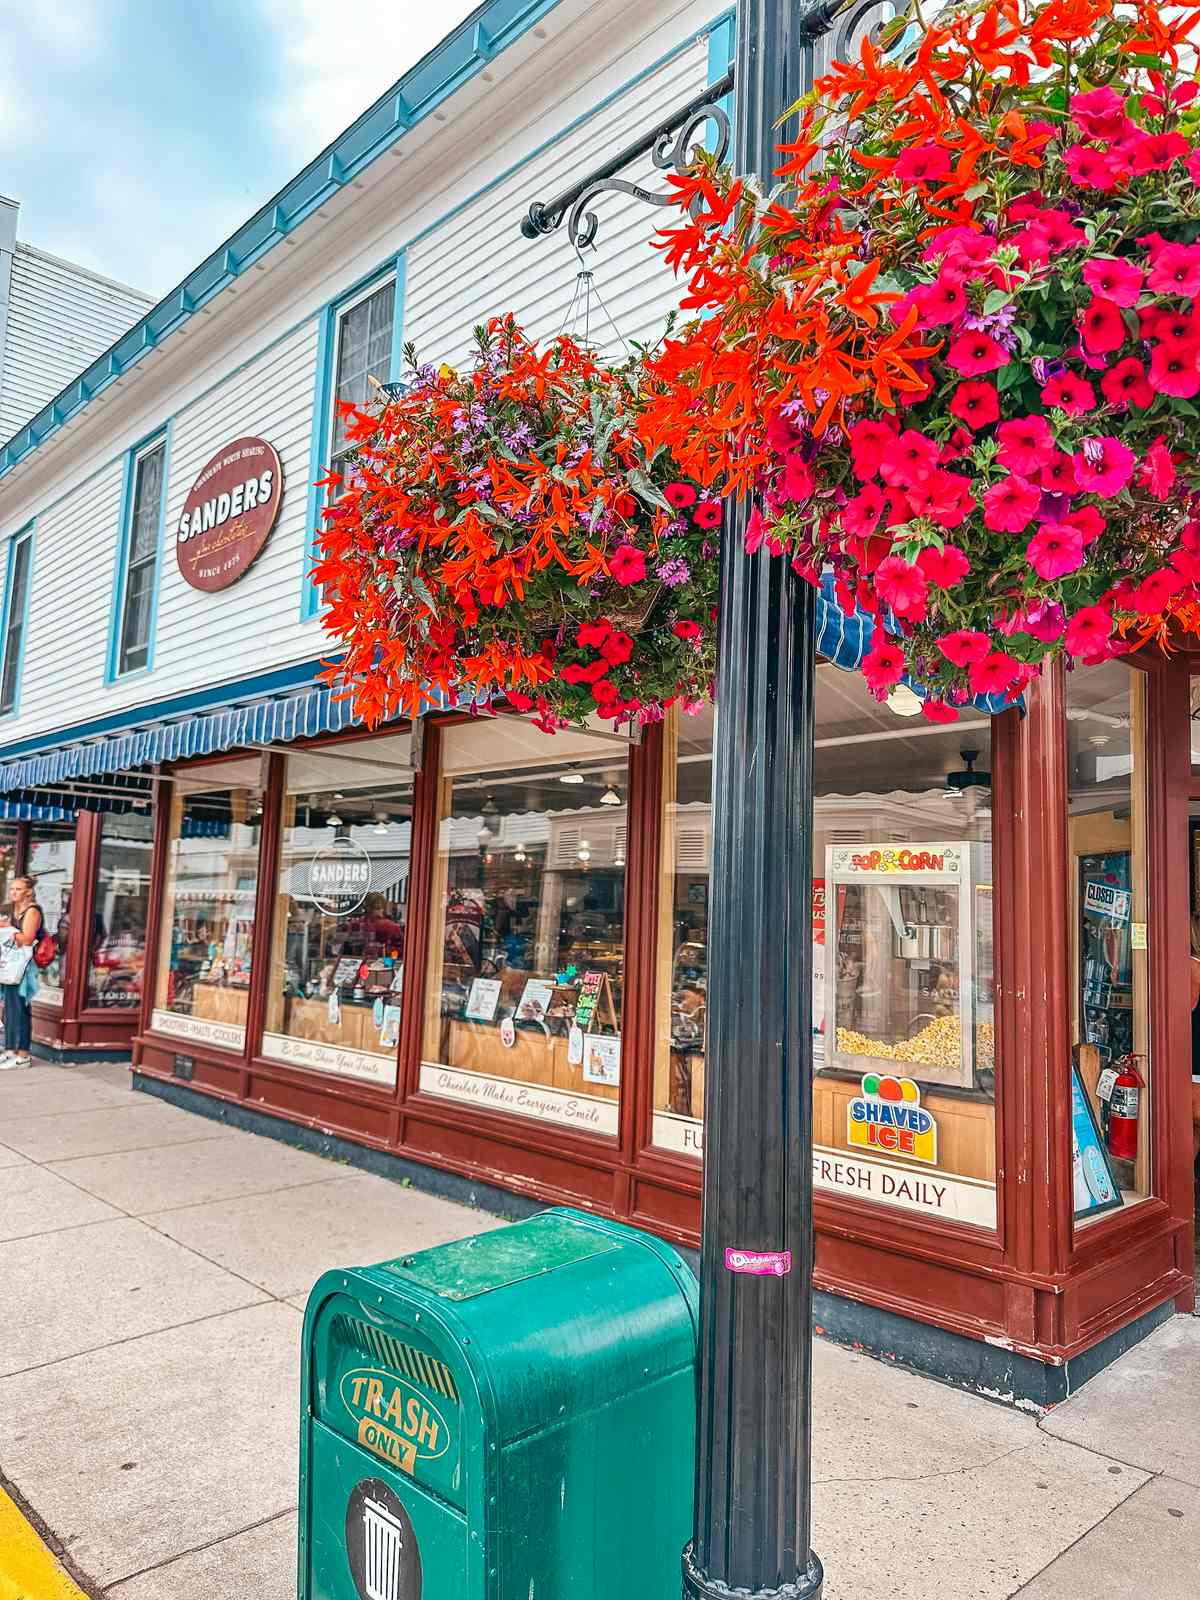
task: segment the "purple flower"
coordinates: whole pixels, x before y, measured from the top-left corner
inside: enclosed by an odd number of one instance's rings
[[[688,583],[691,575],[689,566],[683,558],[672,558],[659,564],[657,572],[662,581],[670,586],[675,587]]]

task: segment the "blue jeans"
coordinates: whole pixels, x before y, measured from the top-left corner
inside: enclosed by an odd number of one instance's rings
[[[4,1042],[6,1050],[29,1054],[31,1039],[31,1002],[23,996],[18,985],[0,985],[0,992],[3,996],[4,1006]]]

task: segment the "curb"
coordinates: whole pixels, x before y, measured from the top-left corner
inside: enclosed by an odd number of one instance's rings
[[[0,1600],[88,1600],[87,1596],[58,1562],[16,1502],[0,1486]]]

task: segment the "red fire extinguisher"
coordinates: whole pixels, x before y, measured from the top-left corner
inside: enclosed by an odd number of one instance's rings
[[[1117,1074],[1110,1097],[1107,1131],[1108,1153],[1117,1158],[1130,1161],[1136,1159],[1140,1100],[1140,1091],[1146,1085],[1137,1065],[1137,1057],[1131,1054],[1117,1062]]]

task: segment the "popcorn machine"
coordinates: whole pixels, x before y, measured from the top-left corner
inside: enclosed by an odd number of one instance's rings
[[[994,1067],[991,929],[991,844],[965,841],[951,843],[831,845],[826,849],[826,1068],[862,1074],[872,1071],[910,1076],[919,1081],[975,1089],[981,1072]]]

